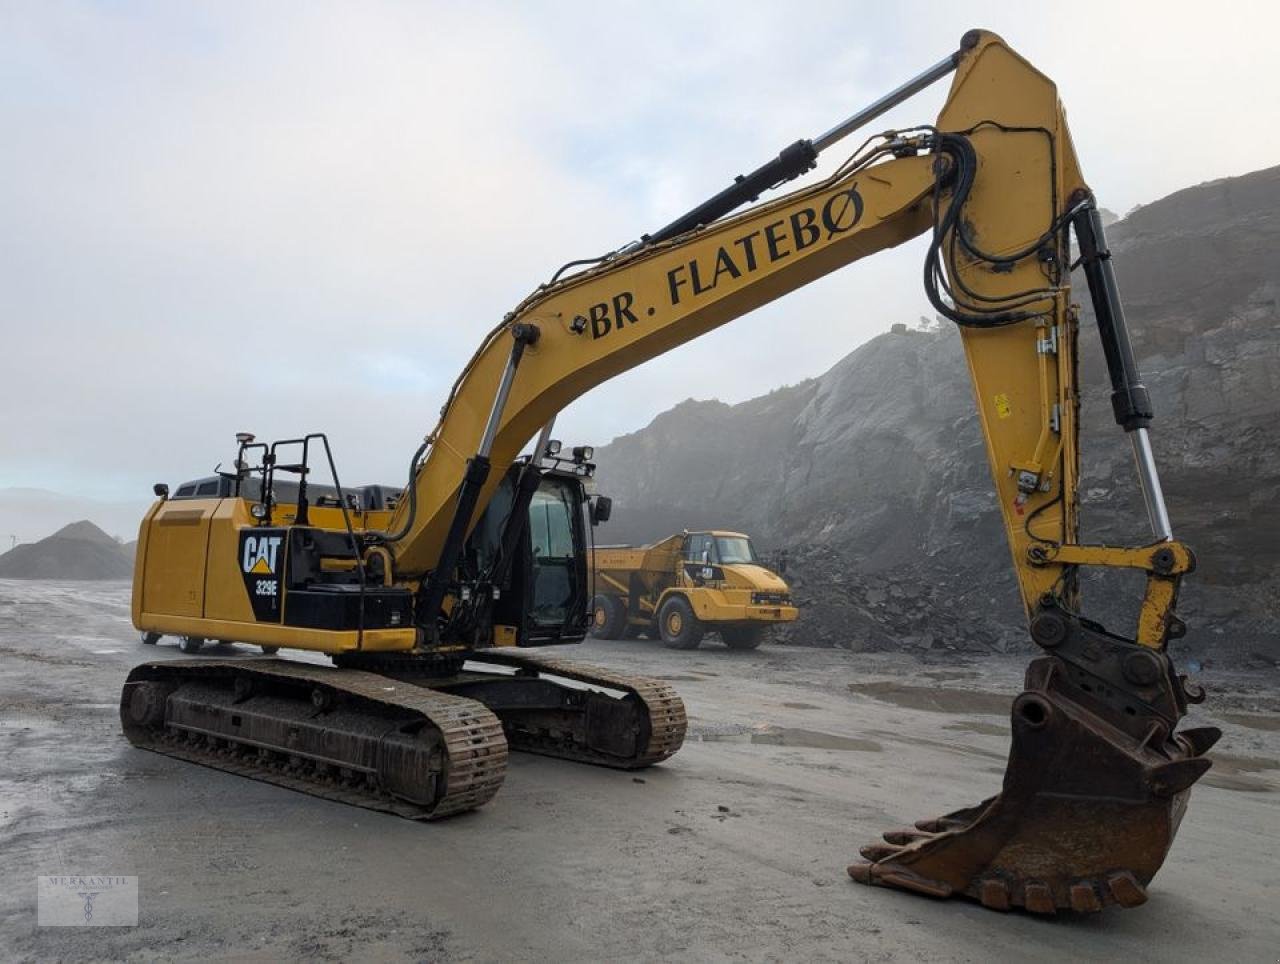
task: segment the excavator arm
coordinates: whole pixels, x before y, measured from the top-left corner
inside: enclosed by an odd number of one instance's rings
[[[781,176],[795,176],[812,166],[823,138],[793,144],[774,162],[684,218],[576,276],[539,287],[491,332],[456,381],[437,426],[415,460],[410,498],[401,501],[388,530],[398,580],[449,571],[449,542],[468,532],[517,454],[560,410],[598,384],[863,257],[932,231],[925,282],[940,311],[960,324],[992,472],[1028,617],[1048,594],[1075,608],[1078,593],[1071,573],[1081,564],[1144,568],[1153,579],[1138,638],[1155,649],[1180,628],[1171,615],[1178,576],[1194,565],[1186,548],[1170,543],[1161,555],[1096,549],[1084,557],[1077,553],[1078,398],[1076,380],[1077,310],[1071,301],[1068,226],[1075,223],[1109,362],[1116,380],[1117,418],[1134,437],[1157,538],[1167,544],[1171,537],[1148,440],[1149,402],[1132,358],[1107,254],[1054,84],[992,34],[973,31],[956,54],[922,76],[928,80],[954,68],[951,93],[934,126],[873,138],[828,179],[740,214],[706,223],[718,210]]]
[[[1002,793],[987,802],[886,835],[849,871],[856,879],[941,896],[962,893],[996,909],[1019,905],[1038,912],[1140,903],[1178,828],[1190,785],[1210,766],[1201,754],[1218,738],[1211,728],[1174,733],[1190,699],[1202,698],[1173,669],[1165,644],[1184,630],[1173,609],[1181,576],[1195,567],[1190,549],[1173,540],[1146,432],[1153,415],[1132,354],[1100,220],[1079,167],[1055,85],[991,33],[971,31],[955,54],[825,136],[795,143],[774,160],[666,228],[537,289],[491,332],[454,385],[437,426],[415,458],[410,491],[380,541],[393,560],[396,581],[420,580],[427,613],[444,602],[462,541],[521,449],[565,406],[605,380],[699,336],[836,269],[920,235],[931,236],[923,280],[936,309],[960,326],[993,479],[1032,637],[1042,650],[1012,711],[1013,745]],[[1071,291],[1073,228],[1111,376],[1116,421],[1132,436],[1153,530],[1153,543],[1133,548],[1079,545],[1079,401],[1076,346],[1081,321]],[[746,200],[813,167],[817,153],[922,87],[954,70],[950,95],[934,125],[872,137],[827,179],[733,215]],[[1138,569],[1148,578],[1133,639],[1111,633],[1082,616],[1078,571],[1085,566]]]

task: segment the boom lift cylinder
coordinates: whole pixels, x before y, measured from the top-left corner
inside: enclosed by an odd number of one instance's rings
[[[512,327],[513,344],[487,419],[477,452],[467,463],[455,510],[438,563],[430,575],[423,591],[424,612],[437,613],[444,600],[468,530],[475,514],[480,494],[489,476],[492,446],[525,348],[538,340],[540,330],[532,324],[517,324]]]

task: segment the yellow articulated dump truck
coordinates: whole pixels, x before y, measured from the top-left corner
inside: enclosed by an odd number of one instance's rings
[[[706,632],[716,632],[731,649],[754,649],[762,642],[770,625],[792,621],[798,616],[787,583],[760,562],[747,535],[724,531],[686,531],[648,546],[599,546],[592,551],[595,591],[591,634],[597,638],[612,639],[650,633],[672,649],[696,649]]]

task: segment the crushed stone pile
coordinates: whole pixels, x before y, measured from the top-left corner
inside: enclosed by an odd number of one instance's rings
[[[133,569],[133,549],[122,545],[91,522],[82,520],[66,526],[50,536],[37,542],[19,545],[0,556],[0,578],[25,579],[114,580],[131,578]]]

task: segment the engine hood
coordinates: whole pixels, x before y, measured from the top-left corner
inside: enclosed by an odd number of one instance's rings
[[[779,576],[763,566],[752,564],[735,563],[720,566],[724,573],[726,586],[732,588],[746,588],[763,592],[789,592],[788,584]]]

